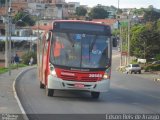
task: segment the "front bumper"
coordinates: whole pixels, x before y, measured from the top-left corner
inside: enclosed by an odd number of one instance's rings
[[[48,78],[48,85],[47,85],[49,89],[53,89],[66,90],[79,90],[88,91],[101,92],[105,92],[109,90],[110,84],[110,80],[108,79],[104,79],[100,81],[94,82],[84,82],[70,81],[66,81],[59,78],[55,77],[51,75],[49,75]],[[85,85],[84,86],[83,88],[79,88],[75,87],[75,84],[79,84],[77,83]]]

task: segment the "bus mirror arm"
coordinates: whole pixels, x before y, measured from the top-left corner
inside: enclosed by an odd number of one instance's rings
[[[112,45],[113,47],[117,47],[117,39],[116,38],[112,38]]]
[[[49,41],[52,37],[52,32],[50,30],[46,35],[46,40]]]

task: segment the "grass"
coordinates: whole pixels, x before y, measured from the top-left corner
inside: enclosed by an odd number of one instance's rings
[[[7,68],[0,68],[0,74],[7,72],[8,72],[9,69]],[[28,65],[23,64],[19,64],[18,67],[26,67]],[[16,64],[12,64],[11,67],[11,69],[16,69]]]
[[[8,71],[8,68],[0,68],[0,74],[4,73]]]

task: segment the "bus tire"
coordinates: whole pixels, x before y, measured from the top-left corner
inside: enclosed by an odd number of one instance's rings
[[[100,92],[91,92],[91,94],[92,98],[97,99],[99,98],[100,94]]]
[[[46,88],[46,95],[50,97],[52,97],[54,94],[54,89],[50,89]]]
[[[40,80],[40,88],[43,89],[45,88],[45,86]]]

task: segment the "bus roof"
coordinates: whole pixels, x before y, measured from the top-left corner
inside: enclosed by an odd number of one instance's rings
[[[111,36],[111,29],[109,25],[106,25],[104,24],[91,21],[74,20],[56,20],[54,21],[53,21],[52,25],[52,29],[55,31],[67,31],[76,32],[76,31],[81,33],[84,32],[82,33],[87,33],[100,34],[107,35]]]
[[[54,20],[53,23],[56,22],[71,22],[80,23],[84,23],[95,24],[104,26],[108,26],[110,25],[106,25],[106,24],[93,21],[89,21],[81,20]]]
[[[87,26],[92,28],[85,28],[87,31],[98,32],[100,33],[100,30],[102,34],[103,30],[103,26],[105,28],[107,28],[107,30],[106,34],[110,35],[111,33],[110,26],[102,23],[98,23],[93,21],[76,20],[53,20],[52,22],[50,21],[47,25],[39,26],[35,26],[31,28],[34,29],[38,29],[42,30],[47,31],[54,29],[54,24],[57,23],[68,23],[68,26],[69,25],[67,29],[68,29],[73,31],[75,30],[79,30],[75,28],[77,27],[73,25],[74,26],[74,29],[72,30],[72,26],[71,28],[72,25],[70,24],[69,23],[75,23],[79,24],[81,30],[85,30],[82,28],[84,28],[83,23],[89,25]],[[96,26],[91,26],[94,25]]]

